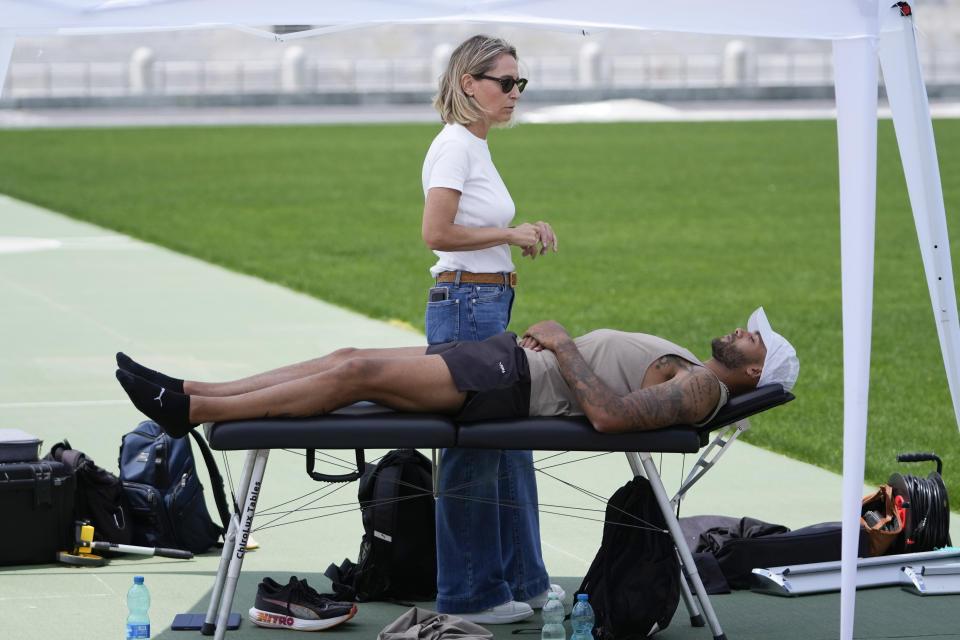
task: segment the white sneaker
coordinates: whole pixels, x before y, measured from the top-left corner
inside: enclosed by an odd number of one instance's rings
[[[465,620],[479,624],[507,624],[520,621],[528,618],[534,615],[533,609],[526,603],[514,601],[510,601],[482,611],[471,613],[459,613],[453,614]]]
[[[549,588],[543,592],[523,602],[532,608],[530,609],[542,609],[548,599],[550,593],[556,593],[559,599],[562,601],[566,594],[564,589],[558,585],[554,584],[550,584]]]

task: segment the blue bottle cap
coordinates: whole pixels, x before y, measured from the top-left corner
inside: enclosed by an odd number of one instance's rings
[[[135,576],[134,579],[134,583],[137,584],[143,584],[144,582],[144,577],[142,576]]]
[[[577,594],[577,600],[580,601],[587,601],[588,599],[588,594],[584,593],[581,593]]]

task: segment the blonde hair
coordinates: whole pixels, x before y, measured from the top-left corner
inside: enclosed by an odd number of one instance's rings
[[[458,123],[465,126],[484,119],[485,113],[475,99],[464,92],[461,85],[461,78],[465,73],[476,76],[490,71],[502,55],[507,54],[517,59],[516,48],[504,40],[484,35],[476,35],[461,43],[452,53],[446,69],[439,80],[439,89],[434,99],[434,106],[444,122],[449,124]]]

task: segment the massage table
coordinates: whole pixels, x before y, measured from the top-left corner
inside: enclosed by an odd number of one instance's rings
[[[202,633],[223,639],[256,509],[270,449],[305,449],[307,473],[317,481],[340,482],[358,479],[365,467],[363,449],[419,448],[433,450],[435,496],[439,462],[437,450],[454,447],[492,449],[625,452],[633,476],[643,475],[649,480],[677,550],[683,573],[688,577],[715,639],[725,639],[673,510],[688,489],[706,473],[741,433],[750,428],[747,417],[793,400],[794,396],[775,383],[733,397],[706,426],[675,426],[649,431],[601,435],[582,417],[541,417],[458,424],[452,416],[398,412],[370,403],[359,403],[320,417],[260,419],[209,423],[203,426],[211,448],[222,451],[248,450],[236,490],[243,509],[232,513]],[[673,499],[669,498],[650,453],[695,453],[703,451]],[[347,474],[329,475],[314,471],[315,451],[327,449],[356,450],[357,470]],[[703,618],[685,580],[681,580],[681,592],[693,626],[704,626]]]

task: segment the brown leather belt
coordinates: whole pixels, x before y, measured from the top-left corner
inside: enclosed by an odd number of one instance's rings
[[[517,286],[517,272],[511,272],[508,274],[498,273],[473,273],[464,271],[459,273],[461,283],[480,284],[506,284],[513,288]],[[436,279],[438,283],[452,283],[456,282],[458,272],[452,271],[447,271],[439,273]]]

